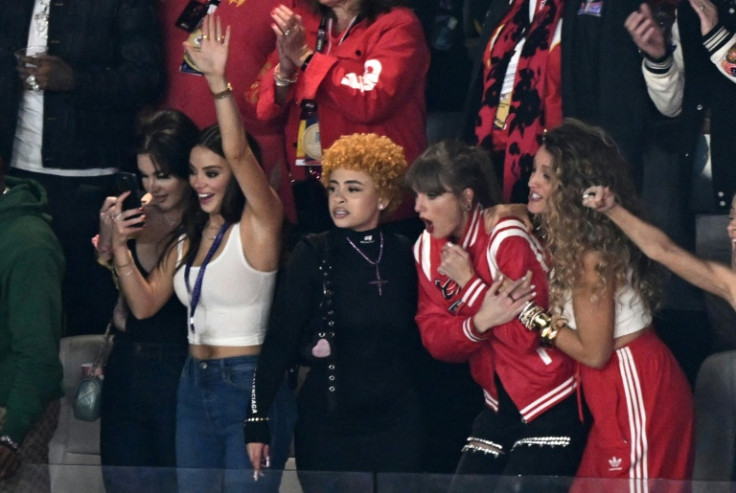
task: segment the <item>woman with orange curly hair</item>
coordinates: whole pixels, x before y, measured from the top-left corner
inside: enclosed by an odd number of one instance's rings
[[[640,207],[629,172],[629,168],[612,139],[600,128],[588,126],[576,120],[566,120],[563,124],[547,133],[535,157],[530,186],[528,210],[537,216],[554,266],[549,282],[550,308],[561,316],[546,337],[549,343],[579,362],[583,393],[594,420],[578,475],[584,477],[627,478],[638,491],[646,491],[644,480],[652,478],[688,479],[691,473],[693,416],[692,394],[685,376],[671,353],[652,328],[652,311],[657,306],[659,291],[656,267],[612,222],[583,205],[581,197],[591,186],[600,184],[610,187],[628,210],[639,211]]]
[[[416,275],[412,265],[411,242],[380,227],[381,219],[401,203],[403,178],[407,165],[402,148],[388,138],[372,134],[356,134],[341,137],[324,153],[322,180],[327,189],[329,213],[336,229],[304,238],[295,248],[277,291],[268,332],[256,373],[249,412],[245,425],[250,459],[256,469],[267,463],[269,436],[268,413],[285,370],[296,361],[310,368],[298,397],[299,416],[295,433],[296,466],[300,471],[418,472],[425,434],[421,421],[417,385],[421,361],[427,360],[413,319],[416,309]],[[326,484],[324,476],[299,474],[304,492],[347,491],[372,491],[372,475],[346,476],[350,484]]]

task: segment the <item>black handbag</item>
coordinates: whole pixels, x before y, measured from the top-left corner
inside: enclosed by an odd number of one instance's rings
[[[76,390],[73,405],[74,417],[80,420],[92,422],[100,418],[102,397],[103,381],[104,376],[101,370],[103,368],[112,345],[112,321],[108,323],[105,333],[103,341],[98,350],[98,353],[88,375],[81,380]]]

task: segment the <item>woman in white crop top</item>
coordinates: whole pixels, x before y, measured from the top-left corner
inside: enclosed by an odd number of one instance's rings
[[[590,194],[583,204],[605,214],[648,256],[662,264],[687,281],[728,301],[732,307],[736,307],[736,195],[732,200],[727,232],[731,243],[732,263],[731,268],[718,262],[699,258],[675,244],[663,231],[644,221],[625,208],[610,187],[594,186],[585,191]],[[732,457],[735,432],[733,416],[736,411],[736,400],[733,392],[732,377],[736,351],[732,350],[715,354],[706,359],[699,370],[695,391],[696,406],[702,406],[703,412],[696,413],[696,450],[694,466],[694,479],[731,480],[734,468],[733,462],[726,458]]]
[[[117,200],[116,225],[113,236],[114,262],[119,275],[121,288],[132,312],[140,319],[156,312],[174,292],[188,309],[189,355],[182,374],[177,397],[176,451],[180,491],[244,491],[259,479],[241,471],[250,467],[242,424],[245,417],[257,358],[265,333],[265,323],[271,303],[280,250],[280,237],[283,214],[281,202],[269,184],[246,136],[225,72],[230,40],[230,27],[223,31],[219,19],[209,16],[203,21],[201,46],[186,45],[187,53],[204,74],[215,103],[218,124],[204,130],[190,155],[190,183],[200,199],[184,215],[178,232],[160,263],[144,278],[134,266],[125,241],[135,234],[133,215],[141,211],[121,211],[122,200]],[[284,386],[269,416],[274,433],[271,443],[271,457],[275,469],[282,469],[287,456],[295,414],[293,402]],[[258,482],[258,491],[277,491],[280,475],[274,473]]]
[[[613,224],[582,204],[582,194],[592,183],[609,185],[629,208],[638,208],[638,198],[626,163],[609,135],[599,128],[569,119],[544,135],[542,146],[535,157],[530,185],[528,211],[537,216],[554,265],[549,284],[551,309],[567,318],[555,318],[555,329],[548,341],[579,362],[583,394],[594,419],[578,476],[589,477],[624,478],[637,481],[651,478],[688,479],[691,473],[693,414],[691,390],[685,377],[671,353],[651,328],[652,312],[659,291],[655,266]],[[581,482],[575,487],[585,489]]]

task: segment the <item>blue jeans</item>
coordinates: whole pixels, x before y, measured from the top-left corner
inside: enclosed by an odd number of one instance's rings
[[[223,359],[201,360],[188,357],[184,366],[178,393],[176,446],[179,487],[179,492],[278,492],[282,470],[287,459],[294,425],[296,420],[296,408],[292,392],[283,384],[274,402],[269,416],[272,438],[270,446],[271,471],[266,471],[266,476],[254,482],[253,475],[244,440],[243,423],[250,400],[252,383],[258,356],[241,356]]]

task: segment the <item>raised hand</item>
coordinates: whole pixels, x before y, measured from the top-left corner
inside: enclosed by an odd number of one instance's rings
[[[124,199],[132,192],[126,191],[117,198],[115,203],[112,207],[108,208],[109,216],[112,221],[112,247],[127,247],[127,241],[137,235],[141,230],[140,223],[146,220],[142,208],[134,209],[123,211],[122,206]]]
[[[690,4],[700,18],[701,26],[701,34],[705,35],[711,31],[718,23],[719,20],[718,11],[714,3],[709,0],[689,0]]]
[[[302,63],[307,54],[311,51],[306,42],[306,33],[301,16],[300,16],[284,5],[280,5],[273,9],[271,16],[273,21],[271,27],[276,36],[277,42],[277,49],[279,56],[279,61],[282,71],[282,76],[289,76],[291,78]]]
[[[627,18],[624,25],[628,31],[637,47],[653,59],[663,59],[667,53],[666,40],[662,29],[658,24],[654,17],[648,4],[642,3],[639,10],[632,12]]]
[[[230,26],[223,32],[222,26],[220,18],[213,15],[209,15],[203,20],[202,27],[202,36],[201,47],[189,42],[184,42],[183,45],[187,53],[202,72],[208,78],[213,77],[224,78],[229,51],[230,37],[231,37]]]
[[[582,197],[582,204],[587,207],[603,213],[610,210],[617,205],[617,199],[615,194],[608,187],[598,186],[592,186],[584,190]]]

